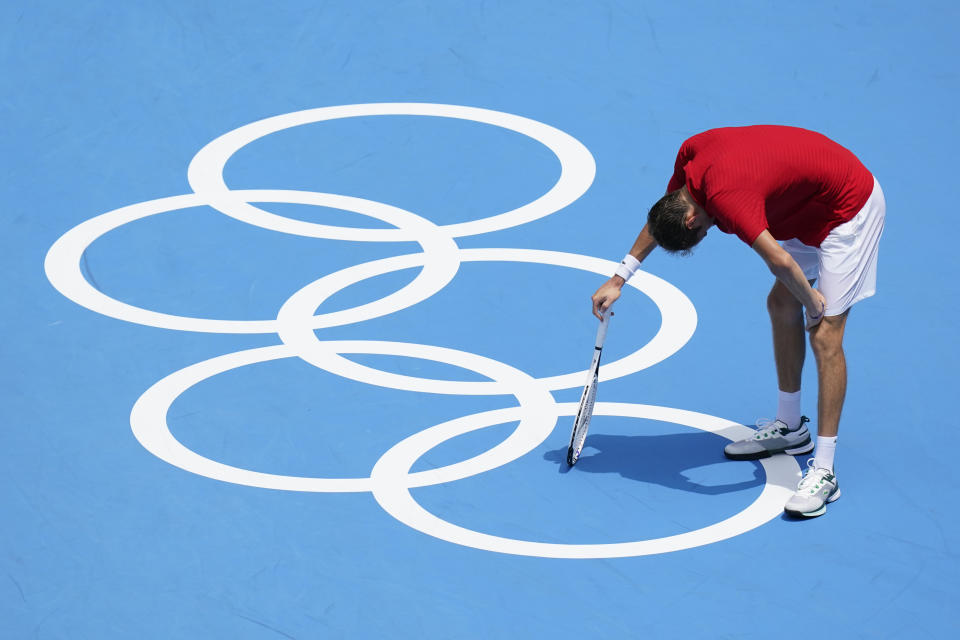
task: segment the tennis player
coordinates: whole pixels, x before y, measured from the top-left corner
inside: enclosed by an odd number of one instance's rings
[[[706,236],[711,226],[738,237],[759,255],[776,278],[767,300],[772,329],[779,395],[776,419],[759,427],[751,438],[726,445],[725,456],[737,460],[754,460],[782,453],[798,456],[816,450],[797,489],[785,506],[786,513],[807,518],[825,514],[826,504],[840,498],[840,487],[833,467],[839,422],[846,389],[846,365],[842,342],[851,305],[875,294],[878,247],[884,224],[885,200],[877,180],[850,151],[820,134],[799,128],[762,125],[713,129],[689,138],[680,148],[666,194],[649,211],[647,222],[615,273],[592,297],[593,313],[598,316],[619,298],[622,286],[657,245],[670,252],[687,253]],[[816,362],[819,382],[817,436],[814,445],[801,412],[800,388],[808,331]]]

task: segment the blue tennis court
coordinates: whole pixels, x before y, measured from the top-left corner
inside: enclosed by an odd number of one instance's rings
[[[960,567],[952,391],[957,379],[958,263],[948,189],[958,138],[957,6],[948,2],[828,3],[479,2],[8,2],[0,6],[2,265],[4,272],[0,454],[0,638],[759,638],[807,633],[840,638],[953,638],[960,635]],[[667,184],[680,143],[706,128],[781,123],[816,130],[854,151],[883,185],[889,210],[880,253],[878,294],[850,312],[845,342],[850,377],[835,460],[844,495],[822,517],[800,521],[782,515],[809,456],[732,462],[722,449],[776,411],[777,384],[765,301],[773,276],[737,237],[714,232],[689,258],[653,253],[617,302],[604,349],[597,405],[581,460],[571,469],[564,459],[597,328],[589,297],[613,272]],[[803,413],[815,417],[817,377],[811,353],[804,374]]]

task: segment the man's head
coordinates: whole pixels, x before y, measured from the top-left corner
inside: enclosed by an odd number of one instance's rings
[[[715,222],[690,196],[685,187],[667,194],[655,203],[648,213],[648,227],[656,242],[668,252],[688,254],[697,243],[705,236],[708,228]]]

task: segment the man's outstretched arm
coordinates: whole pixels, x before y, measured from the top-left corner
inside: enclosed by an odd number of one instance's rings
[[[592,304],[593,314],[600,319],[604,311],[620,297],[622,287],[626,280],[619,275],[614,275],[592,295]],[[629,253],[639,262],[643,261],[657,245],[656,241],[650,233],[646,223],[635,241]]]

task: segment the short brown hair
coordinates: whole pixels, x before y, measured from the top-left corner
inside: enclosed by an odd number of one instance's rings
[[[700,240],[702,236],[700,229],[689,229],[686,225],[686,217],[692,205],[683,198],[680,188],[668,193],[655,203],[648,213],[648,225],[651,233],[659,245],[669,252],[687,254]]]

